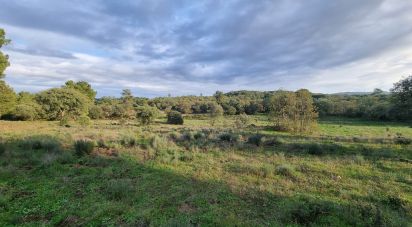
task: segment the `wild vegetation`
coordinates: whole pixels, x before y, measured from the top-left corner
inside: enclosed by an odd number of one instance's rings
[[[23,92],[17,93],[0,79],[0,226],[20,225],[95,226],[344,226],[409,226],[412,222],[412,113],[412,76],[395,84],[390,94],[376,89],[373,93],[357,95],[336,95],[314,94],[307,90],[258,92],[252,91],[216,92],[214,96],[161,97],[152,99],[134,97],[130,90],[124,89],[120,98],[110,97],[96,98],[97,92],[85,81],[67,81],[64,85],[34,94]],[[0,53],[0,75],[8,65],[7,57]],[[8,42],[0,29],[0,47]]]

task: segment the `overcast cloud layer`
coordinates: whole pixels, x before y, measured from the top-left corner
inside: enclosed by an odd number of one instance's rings
[[[164,95],[211,94],[217,90],[267,90],[307,88],[315,92],[368,91],[377,88],[388,90],[394,82],[412,73],[412,2],[403,0],[303,0],[299,1],[279,0],[238,1],[234,0],[215,1],[211,0],[149,0],[145,1],[75,0],[60,1],[52,0],[22,0],[18,1],[0,0],[0,27],[4,28],[13,42],[4,51],[10,56],[11,66],[6,72],[6,80],[17,90],[37,91],[61,85],[67,80],[87,80],[98,90],[98,96],[111,95],[118,96],[122,88],[130,88],[135,95],[152,97]]]

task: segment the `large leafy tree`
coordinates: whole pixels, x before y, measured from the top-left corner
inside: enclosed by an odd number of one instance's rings
[[[53,88],[40,93],[36,95],[36,100],[42,107],[44,111],[45,115],[48,120],[60,120],[64,118],[70,118],[77,119],[79,116],[86,115],[91,104],[91,102],[89,98],[77,90],[69,88]]]
[[[92,89],[91,85],[87,82],[85,81],[81,81],[75,82],[71,80],[68,80],[63,87],[77,90],[88,97],[93,103],[94,101],[97,93],[96,91]]]
[[[412,75],[394,84],[394,86],[392,90],[394,103],[395,103],[395,107],[400,118],[407,119],[412,119]]]
[[[0,51],[0,79],[4,77],[4,73],[5,69],[9,66],[8,56],[4,54]],[[1,48],[5,45],[6,45],[11,41],[5,37],[5,32],[4,30],[0,28],[0,48]]]
[[[0,80],[0,116],[8,113],[15,107],[17,99],[17,96],[13,89],[4,82],[5,81]]]
[[[282,91],[277,92],[269,98],[268,103],[268,107],[270,111],[270,118],[274,123],[276,128],[280,130],[290,131],[300,133],[310,132],[316,126],[316,122],[318,115],[314,107],[313,100],[312,96],[308,90],[303,89],[296,92]]]

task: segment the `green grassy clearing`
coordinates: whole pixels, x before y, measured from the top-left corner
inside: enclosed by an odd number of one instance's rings
[[[0,225],[21,225],[36,226],[40,225],[175,226],[266,226],[322,225],[359,226],[408,226],[412,221],[412,146],[397,143],[392,134],[400,133],[406,138],[412,138],[412,130],[409,126],[395,123],[373,123],[350,119],[338,119],[334,118],[321,120],[318,132],[311,136],[292,135],[271,130],[264,116],[255,116],[252,122],[255,126],[240,130],[232,129],[233,141],[221,135],[232,127],[230,117],[211,129],[208,119],[186,120],[183,126],[166,125],[162,117],[154,126],[141,127],[133,122],[121,126],[114,121],[97,121],[90,127],[86,128],[74,125],[68,128],[58,126],[58,122],[0,122],[0,161]],[[93,140],[97,144],[92,154],[81,157],[74,156],[73,142],[79,139]],[[265,135],[260,146],[247,143],[257,132]]]

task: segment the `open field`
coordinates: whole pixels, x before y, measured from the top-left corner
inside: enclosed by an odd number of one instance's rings
[[[88,128],[73,124],[68,128],[51,121],[19,122],[0,121],[0,225],[49,225],[68,226],[79,225],[130,226],[292,226],[296,225],[349,226],[411,226],[412,219],[412,128],[406,124],[387,122],[371,122],[354,119],[336,118],[321,119],[317,132],[311,135],[297,135],[274,131],[264,115],[253,116],[251,127],[240,129],[233,128],[233,119],[227,118],[211,127],[208,117],[188,116],[182,126],[164,124],[165,118],[159,118],[152,126],[141,126],[131,121],[121,126],[117,121],[95,121]],[[76,156],[72,143],[78,140],[94,141],[95,147],[91,155]]]

